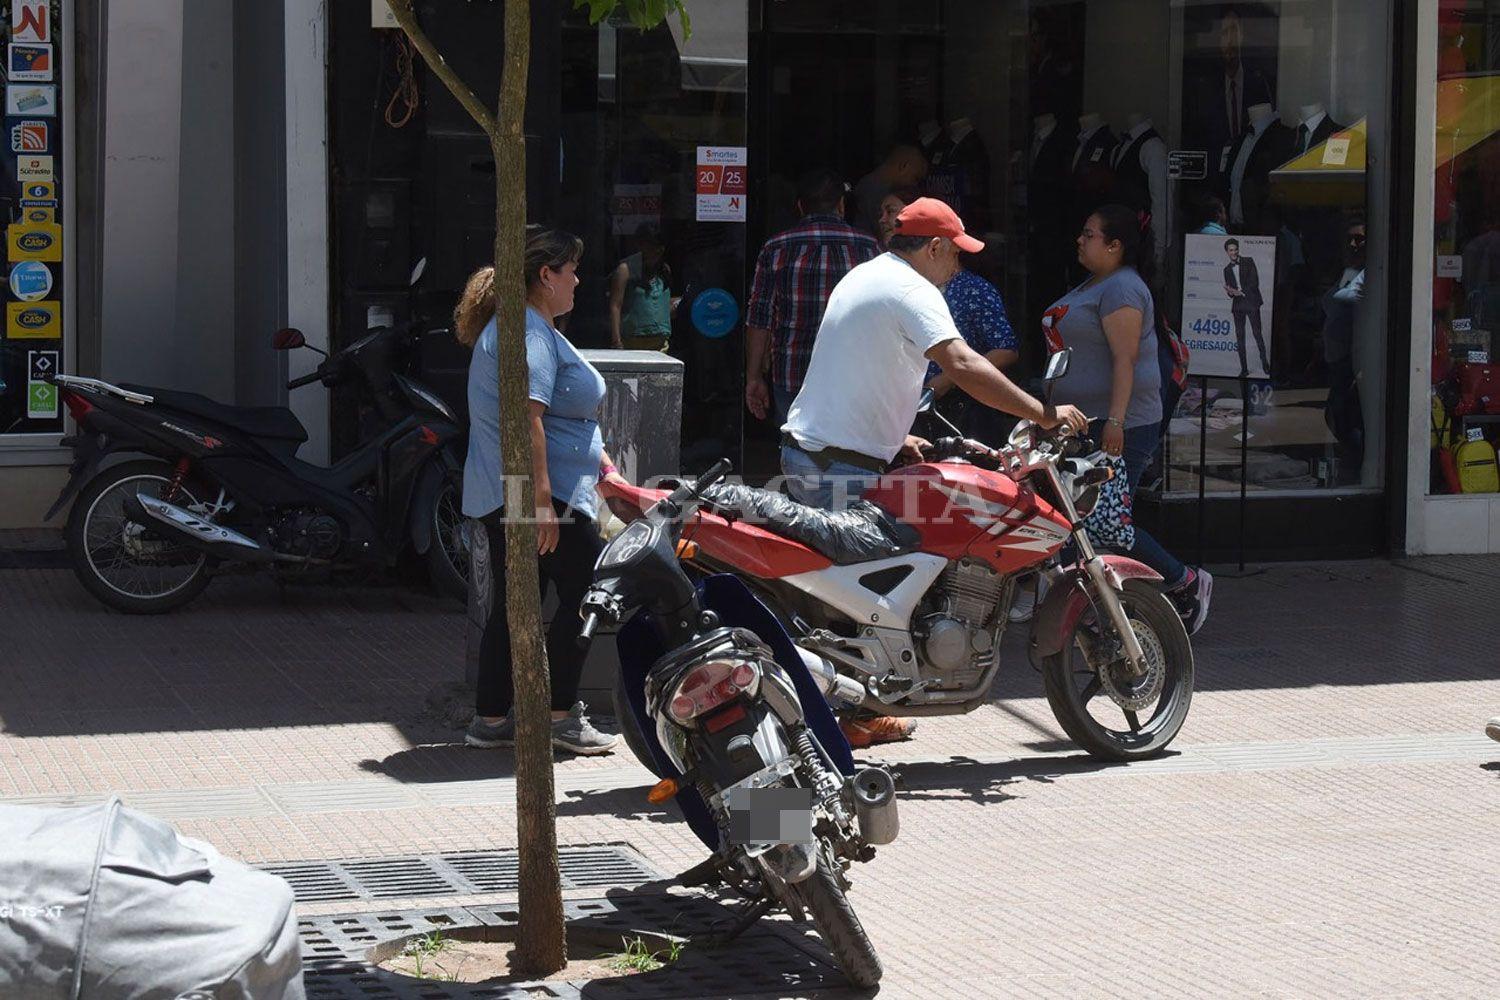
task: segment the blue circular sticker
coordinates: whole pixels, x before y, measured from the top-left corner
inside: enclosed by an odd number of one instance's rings
[[[731,332],[739,321],[739,308],[734,298],[726,290],[719,288],[708,288],[699,294],[692,305],[691,316],[694,327],[704,336],[713,339],[723,338]]]
[[[35,261],[26,261],[14,265],[11,270],[9,280],[11,290],[15,297],[22,301],[32,301],[42,299],[51,292],[53,285],[52,275],[48,267],[43,263]]]

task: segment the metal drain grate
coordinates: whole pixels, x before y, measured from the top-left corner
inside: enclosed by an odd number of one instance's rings
[[[459,927],[513,925],[518,916],[512,907],[459,907],[317,917],[300,920],[306,996],[311,1000],[529,1000],[544,998],[607,1000],[681,1000],[767,993],[809,996],[813,991],[841,986],[843,981],[824,952],[792,925],[781,921],[763,921],[725,949],[710,951],[689,946],[675,964],[658,972],[590,982],[550,982],[497,986],[418,980],[376,968],[369,961],[372,948],[408,936]],[[565,901],[565,916],[571,926],[581,924],[602,935],[628,937],[648,931],[691,937],[732,916],[727,908],[706,896],[618,895],[613,898]]]
[[[298,903],[317,903],[355,900],[408,899],[518,891],[518,854],[513,850],[346,860],[278,863],[262,866],[263,870],[281,877],[291,884]],[[577,889],[635,885],[663,878],[636,851],[622,844],[559,849],[559,859],[563,889]]]

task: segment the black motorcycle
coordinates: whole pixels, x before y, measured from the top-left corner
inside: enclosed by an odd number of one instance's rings
[[[468,571],[459,499],[465,443],[464,424],[436,394],[396,370],[410,338],[404,329],[381,328],[328,357],[312,372],[287,383],[290,390],[319,381],[327,387],[353,383],[363,387],[380,429],[353,452],[329,468],[302,461],[295,455],[308,433],[288,407],[231,407],[197,394],[62,375],[53,378],[78,430],[63,442],[75,451],[69,480],[47,517],[51,518],[76,496],[65,531],[74,572],[85,588],[107,606],[129,613],[161,613],[180,607],[201,593],[218,567],[227,564],[271,566],[282,573],[307,573],[319,567],[392,567],[408,546],[426,559],[434,583],[445,593],[463,596]],[[284,351],[307,346],[302,332],[288,328],[276,333],[273,347]],[[106,456],[117,452],[151,455],[100,468]]]

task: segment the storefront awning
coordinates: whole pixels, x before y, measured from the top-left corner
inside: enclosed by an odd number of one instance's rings
[[[744,93],[747,89],[748,6],[744,3],[721,2],[689,5],[691,20],[691,37],[685,40],[680,20],[673,15],[668,21],[679,55],[682,71],[682,89],[688,90]]]
[[[1368,127],[1367,119],[1362,119],[1354,125],[1330,136],[1327,140],[1281,166],[1270,174],[1272,201],[1282,205],[1343,207],[1364,204],[1365,197]]]

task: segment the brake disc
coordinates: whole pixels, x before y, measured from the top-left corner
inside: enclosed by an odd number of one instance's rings
[[[1147,670],[1143,676],[1133,677],[1126,659],[1120,658],[1096,668],[1104,691],[1115,704],[1126,711],[1138,711],[1151,705],[1161,693],[1165,677],[1165,654],[1160,640],[1150,627],[1135,619],[1131,619],[1132,628],[1141,646]]]

